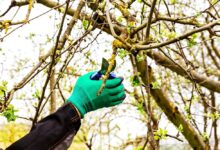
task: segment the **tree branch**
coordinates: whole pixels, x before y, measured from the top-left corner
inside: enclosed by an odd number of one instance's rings
[[[149,40],[150,30],[151,25],[152,21],[152,17],[153,15],[154,9],[156,5],[157,0],[153,0],[153,2],[151,6],[150,13],[148,19],[148,21],[146,31],[146,40],[148,41]]]
[[[146,50],[156,48],[162,47],[168,45],[182,40],[187,38],[187,37],[199,32],[207,30],[211,28],[216,25],[219,25],[220,23],[219,24],[220,19],[217,20],[213,22],[198,28],[182,35],[175,38],[159,44],[142,45],[137,44],[136,46],[135,44],[135,50]]]
[[[166,57],[161,55],[161,54],[157,52],[151,51],[152,52],[147,52],[147,55],[154,60],[160,65],[165,67],[178,74],[192,81],[194,81],[200,85],[210,90],[220,93],[220,82],[218,81],[214,81],[214,80],[210,78],[195,72],[195,71],[192,70],[191,73],[193,78],[189,78],[189,77],[186,73],[182,68],[175,64],[170,60]]]
[[[26,5],[30,4],[29,3],[29,1],[28,0],[22,1],[16,2],[18,1],[12,0],[10,5],[6,11],[0,15],[0,17],[1,17],[7,14],[12,8],[17,6],[20,7]]]
[[[195,27],[200,27],[201,25],[196,21],[192,19],[193,20],[188,20],[180,18],[172,18],[158,15],[155,19],[152,20],[151,24],[155,23],[159,21],[167,21],[180,24],[188,25],[197,26]],[[148,23],[148,21],[145,22],[139,26],[135,28],[134,29],[132,33],[130,34],[132,35],[136,33],[146,27]]]
[[[44,84],[41,96],[39,101],[38,106],[36,110],[35,116],[32,123],[32,129],[37,121],[39,114],[39,113],[41,106],[42,103],[44,98],[44,94],[45,94],[48,83],[49,83],[52,72],[53,69],[55,64],[56,52],[60,38],[62,31],[65,19],[67,12],[67,11],[69,7],[70,0],[66,0],[66,6],[64,14],[62,18],[60,28],[57,36],[55,45],[53,49],[52,50],[52,54],[51,59],[52,59],[48,70],[48,74]]]

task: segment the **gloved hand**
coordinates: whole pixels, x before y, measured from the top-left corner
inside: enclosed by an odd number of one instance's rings
[[[90,72],[80,77],[79,78],[76,83],[72,93],[70,97],[68,98],[67,102],[71,102],[79,111],[81,115],[82,119],[83,118],[85,114],[91,111],[99,109],[99,108],[108,107],[114,106],[121,103],[125,98],[126,97],[123,84],[121,84],[123,80],[123,78],[119,78],[109,79],[106,81],[106,85],[101,94],[102,95],[97,96],[97,93],[100,88],[102,84],[102,80],[91,80],[90,77],[94,72]]]

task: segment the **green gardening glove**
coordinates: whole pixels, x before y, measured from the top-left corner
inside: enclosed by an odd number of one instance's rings
[[[121,103],[125,98],[125,93],[123,84],[121,84],[123,80],[123,78],[119,78],[109,79],[106,81],[106,85],[101,94],[102,95],[97,96],[97,93],[100,88],[102,84],[102,80],[91,80],[90,77],[94,72],[90,72],[80,77],[77,81],[71,95],[68,99],[67,102],[71,102],[79,111],[81,115],[82,119],[83,118],[85,114],[91,111],[99,109],[99,108],[108,107],[114,106]]]

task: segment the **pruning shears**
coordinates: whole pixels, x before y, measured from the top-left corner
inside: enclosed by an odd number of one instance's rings
[[[101,75],[105,75],[109,66],[109,62],[104,58],[102,60],[102,65],[100,70],[95,72],[96,73],[93,73],[90,77],[91,80],[98,80],[103,76]],[[113,66],[108,78],[108,79],[112,79],[116,78],[116,73],[115,75],[112,71],[115,69],[116,65],[116,60],[114,63],[114,66]]]

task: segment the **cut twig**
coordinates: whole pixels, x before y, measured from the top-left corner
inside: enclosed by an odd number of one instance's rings
[[[115,64],[115,59],[117,54],[117,50],[114,48],[113,47],[113,52],[110,59],[109,60],[109,65],[107,70],[102,80],[103,81],[101,86],[97,94],[99,96],[104,88],[105,88],[106,82],[109,76],[109,75]]]

